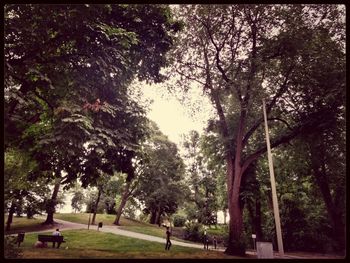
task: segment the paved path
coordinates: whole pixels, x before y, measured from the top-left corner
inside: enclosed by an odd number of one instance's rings
[[[105,225],[101,228],[99,228],[99,231],[104,232],[135,238],[156,242],[162,243],[166,244],[166,239],[164,238],[143,234],[121,229],[117,226],[111,226]],[[61,230],[76,229],[87,229],[89,225],[85,224],[75,223],[58,219],[53,220],[59,224],[51,226],[53,227],[45,230],[28,232],[26,233],[31,233],[48,232],[53,231],[58,228]],[[186,247],[190,247],[203,249],[203,245],[198,244],[194,243],[187,243],[175,240],[171,240],[172,244],[181,246]],[[90,229],[97,229],[97,225],[90,225]]]
[[[117,226],[110,226],[106,225],[99,229],[99,231],[119,235],[151,241],[166,244],[166,239],[164,238],[143,234],[121,229]],[[296,254],[285,254],[281,257],[278,253],[274,253],[274,258],[287,259],[339,259],[343,257],[338,256],[319,254],[306,253],[304,254],[300,253]],[[75,223],[58,219],[54,219],[58,224],[53,225],[52,228],[44,229],[46,230],[27,232],[28,233],[36,233],[53,231],[58,228],[61,230],[78,229],[86,229],[89,227],[85,224]],[[182,241],[171,240],[172,244],[185,247],[191,247],[196,248],[203,249],[203,244],[190,243],[180,242]],[[247,250],[245,254],[256,256],[256,252],[252,250]],[[90,225],[90,229],[97,229],[97,225]],[[224,248],[219,248],[215,250],[224,252]]]

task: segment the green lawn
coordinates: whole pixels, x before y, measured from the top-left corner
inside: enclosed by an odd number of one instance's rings
[[[137,221],[138,220],[127,219],[121,216],[120,223],[120,229],[122,229],[139,233],[146,234],[159,237],[165,237],[165,228],[143,222]],[[61,214],[55,214],[54,218],[60,219],[72,222],[82,223],[86,224],[88,223],[89,213],[63,213]],[[103,225],[112,225],[115,219],[115,215],[101,214],[97,214],[96,217],[95,223],[103,222]],[[189,242],[176,237],[171,237],[175,240],[186,242]]]
[[[25,218],[27,217],[13,217],[13,222],[12,222],[10,231],[6,231],[7,234],[17,233],[22,231],[27,232],[42,230],[52,228],[52,226],[44,226],[40,225],[46,220],[37,218],[29,219]],[[7,217],[7,216],[4,216],[4,221],[6,225]]]
[[[135,232],[165,238],[165,228],[143,222],[135,220],[127,219],[123,217],[120,219],[121,224],[120,228],[126,230]],[[48,229],[53,227],[40,225],[44,222],[44,219],[28,219],[24,217],[19,218],[14,216],[10,231],[6,231],[7,234],[16,233],[23,231],[26,232],[30,232]],[[88,223],[89,213],[55,213],[54,218],[68,221],[73,222],[86,224]],[[103,222],[104,225],[113,225],[115,215],[101,214],[97,214],[95,222]],[[215,235],[220,236],[220,234],[224,230],[221,228],[216,229],[213,227],[208,229],[208,233],[211,235]],[[178,237],[172,236],[173,241],[174,240],[190,243],[190,241],[182,240],[179,235]],[[94,227],[89,228],[94,230]],[[7,218],[5,217],[5,223]]]
[[[89,217],[90,213],[56,213],[53,218],[79,223],[88,224]],[[96,223],[101,222],[105,225],[113,225],[116,216],[115,215],[103,214],[96,214],[95,224]],[[151,226],[153,225],[149,224],[135,220],[127,219],[123,217],[121,217],[120,224],[122,226]],[[91,220],[92,218],[92,213],[91,215]]]
[[[228,234],[228,231],[227,227],[220,225],[216,226],[215,228],[215,226],[211,226],[207,229],[207,233],[212,236],[225,236],[223,235]]]
[[[77,258],[81,259],[88,258],[194,258],[198,259],[203,258],[239,258],[237,257],[228,256],[221,252],[215,251],[206,251],[199,249],[182,247],[173,245],[170,251],[164,251],[164,244],[160,243],[147,241],[120,236],[109,233],[99,232],[95,230],[63,230],[62,234],[67,242],[62,244],[60,249],[48,248],[34,248],[33,244],[37,241],[37,233],[26,234],[24,241],[21,245],[23,253],[23,258]]]

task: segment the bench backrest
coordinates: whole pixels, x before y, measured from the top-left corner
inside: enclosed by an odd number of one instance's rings
[[[64,237],[62,236],[45,235],[44,235],[38,235],[38,240],[42,242],[62,242]]]

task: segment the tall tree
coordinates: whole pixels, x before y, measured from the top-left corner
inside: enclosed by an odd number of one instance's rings
[[[183,182],[184,172],[184,165],[177,148],[176,144],[172,143],[168,139],[158,128],[155,123],[151,123],[152,127],[152,132],[151,137],[144,147],[147,158],[143,160],[143,175],[138,179],[140,180],[139,185],[136,190],[135,194],[144,207],[144,212],[151,215],[150,220],[150,224],[160,224],[162,216],[169,216],[174,213],[175,213],[187,189]]]
[[[44,201],[45,194],[47,194],[49,190],[46,180],[41,180],[33,181],[32,174],[39,171],[36,170],[37,164],[26,152],[13,148],[8,148],[4,154],[4,192],[5,210],[8,214],[6,225],[6,231],[10,230],[11,224],[13,220],[13,216],[16,211],[20,211],[27,212],[27,216],[30,218],[36,213],[40,211],[41,205]]]
[[[304,108],[305,118],[287,123],[284,118],[289,108],[283,105],[282,97],[289,93],[289,101],[300,93],[308,93],[307,89],[300,90],[300,85],[306,87],[305,79],[299,77],[302,73],[307,75],[303,63],[307,57],[311,62],[323,51],[324,45],[312,45],[319,36],[319,29],[332,37],[335,46],[343,41],[343,9],[332,5],[193,5],[178,7],[178,17],[184,21],[186,34],[182,34],[173,55],[174,63],[171,74],[178,74],[176,85],[188,90],[193,81],[209,96],[217,112],[217,123],[225,149],[227,196],[230,217],[229,228],[229,240],[226,254],[244,254],[243,233],[242,207],[240,205],[240,193],[242,178],[249,166],[267,150],[263,140],[252,145],[252,136],[263,122],[261,107],[261,99],[267,99],[267,111],[270,121],[274,120],[282,127],[272,138],[272,147],[288,142],[301,132],[310,132],[325,122],[318,114],[309,114]],[[280,111],[281,106],[285,111]]]
[[[188,183],[193,193],[190,197],[196,205],[197,209],[197,220],[201,223],[210,225],[211,224],[216,224],[217,203],[216,192],[216,177],[212,169],[209,169],[202,152],[201,138],[197,131],[192,130],[185,138],[183,145],[186,152],[184,156],[186,160],[188,168],[187,170],[188,178]]]
[[[5,129],[6,147],[13,145],[28,149],[38,162],[41,170],[53,172],[52,180],[57,180],[48,214],[47,223],[52,223],[55,200],[59,187],[58,180],[67,187],[80,176],[84,186],[95,182],[99,175],[98,168],[107,173],[112,174],[114,169],[122,169],[116,165],[117,155],[133,149],[142,135],[141,121],[143,112],[134,101],[128,99],[127,86],[134,77],[144,80],[158,82],[162,80],[160,70],[166,63],[164,55],[172,45],[172,33],[178,29],[175,22],[171,20],[171,13],[168,7],[160,5],[20,5],[5,5]],[[61,170],[67,173],[61,178]],[[89,150],[85,147],[88,142]]]

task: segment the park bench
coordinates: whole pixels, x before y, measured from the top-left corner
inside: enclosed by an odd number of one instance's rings
[[[60,244],[60,243],[64,243],[65,241],[64,242],[64,237],[62,236],[45,235],[38,235],[38,241],[44,242],[44,243],[46,242],[50,242],[55,243],[53,242],[57,243],[56,242]]]

